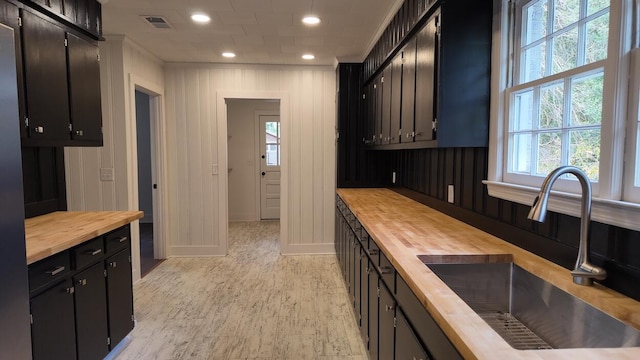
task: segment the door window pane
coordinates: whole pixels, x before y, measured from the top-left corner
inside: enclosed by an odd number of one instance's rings
[[[266,149],[265,150],[265,162],[267,166],[280,166],[280,122],[265,122]]]

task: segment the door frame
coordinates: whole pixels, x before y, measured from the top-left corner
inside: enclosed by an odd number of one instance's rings
[[[280,116],[280,111],[262,110],[256,110],[254,115],[255,119],[255,130],[254,132],[255,136],[256,152],[255,159],[261,160],[260,136],[261,136],[260,115],[275,116]],[[256,166],[256,207],[256,216],[258,221],[262,221],[261,206],[261,165]],[[282,186],[281,188],[281,198],[282,196]],[[282,217],[282,213],[280,216]],[[282,157],[281,162],[282,164]],[[281,149],[282,152],[282,146]],[[282,171],[281,174],[282,177]]]
[[[260,91],[225,90],[216,92],[217,149],[218,169],[228,169],[228,144],[227,131],[228,121],[226,99],[271,100],[280,100],[281,145],[281,196],[280,239],[280,253],[286,252],[288,241],[288,178],[289,168],[288,164],[289,134],[289,93],[280,91]],[[218,206],[218,234],[222,254],[228,255],[228,171],[219,171],[217,177],[217,192],[219,197]]]
[[[128,143],[130,144],[128,186],[131,192],[129,199],[129,209],[139,209],[139,204],[137,142],[137,123],[135,107],[135,90],[140,91],[150,96],[150,117],[152,177],[153,183],[159,187],[152,192],[153,206],[154,258],[161,259],[166,259],[166,240],[167,228],[166,215],[168,211],[165,187],[167,175],[166,140],[164,121],[164,90],[161,86],[133,74],[129,74],[129,111],[132,120],[129,125],[129,136]],[[139,226],[137,220],[132,226],[132,254],[134,278],[134,282],[140,279],[140,259]]]

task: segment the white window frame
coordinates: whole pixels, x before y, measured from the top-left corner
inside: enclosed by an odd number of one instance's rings
[[[600,172],[599,180],[594,186],[594,195],[592,213],[592,220],[640,231],[640,201],[630,196],[629,179],[635,175],[635,168],[623,168],[625,155],[625,129],[627,133],[627,165],[631,154],[629,143],[637,144],[638,111],[632,112],[627,106],[630,66],[632,32],[621,33],[620,28],[630,28],[633,23],[633,7],[639,0],[612,0],[610,8],[610,39],[608,49],[608,59],[604,60],[605,72],[603,91],[608,94],[614,94],[615,101],[607,98],[603,99],[603,115],[601,133],[601,142],[612,146],[601,146]],[[491,112],[488,179],[484,182],[488,187],[489,195],[503,199],[531,206],[544,178],[530,175],[526,181],[515,180],[507,174],[507,151],[508,123],[507,104],[509,93],[510,67],[513,48],[510,30],[511,17],[516,8],[514,2],[509,0],[494,0],[491,101]],[[559,180],[553,191],[555,195],[550,198],[549,210],[574,216],[580,216],[580,188],[575,180]],[[636,105],[640,93],[640,83],[635,87],[636,101],[630,101],[629,108]],[[640,70],[640,62],[635,67]],[[636,189],[636,194],[640,195],[640,190]],[[634,64],[640,61],[636,58]]]
[[[624,180],[623,199],[635,203],[640,203],[640,186],[636,186],[636,181],[640,182],[640,108],[639,104],[640,100],[640,48],[636,48],[631,51],[631,74],[629,98],[629,121],[627,129],[627,143],[626,164]]]

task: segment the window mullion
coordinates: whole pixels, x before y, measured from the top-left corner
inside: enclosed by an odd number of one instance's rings
[[[570,165],[570,139],[571,119],[571,106],[572,94],[571,85],[572,79],[567,77],[564,81],[564,87],[563,92],[564,96],[563,103],[563,114],[561,136],[562,147],[561,152],[561,165]]]
[[[535,87],[533,93],[533,106],[531,146],[531,159],[530,174],[533,175],[537,174],[537,170],[539,153],[539,130],[541,98],[540,97],[540,87]]]
[[[547,3],[548,10],[547,13],[546,48],[545,67],[544,76],[548,76],[552,73],[553,55],[553,37],[550,35],[553,34],[554,7],[554,0],[548,0]]]

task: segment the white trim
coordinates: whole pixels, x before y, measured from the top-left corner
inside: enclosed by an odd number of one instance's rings
[[[634,230],[640,231],[640,204],[597,198],[593,198],[591,220],[603,223]],[[539,192],[538,188],[486,180],[482,182],[487,185],[489,195],[495,197],[530,206]],[[577,217],[580,217],[580,202],[581,196],[576,194],[556,191],[551,191],[552,195],[549,199],[548,208],[552,211]]]
[[[228,163],[227,112],[226,99],[274,99],[280,101],[281,140],[281,205],[280,232],[280,247],[282,252],[288,241],[288,183],[289,169],[288,165],[289,137],[289,120],[290,110],[288,93],[283,91],[253,91],[223,90],[216,92],[216,121],[218,125],[217,140],[217,162],[220,169],[228,169]],[[228,171],[220,171],[218,177],[218,193],[221,197],[218,203],[218,219],[219,255],[227,255],[228,249]]]
[[[128,209],[138,209],[138,174],[136,113],[135,108],[135,91],[139,90],[150,95],[150,101],[152,137],[152,167],[155,171],[155,181],[160,191],[153,191],[154,241],[154,257],[161,259],[166,258],[166,235],[168,230],[165,215],[168,211],[167,207],[166,194],[163,190],[166,183],[166,158],[165,154],[166,144],[166,139],[164,127],[164,91],[163,87],[129,72],[128,77],[130,122],[128,126],[127,139],[128,167],[127,182],[130,195]],[[134,280],[139,279],[141,274],[140,267],[140,260],[139,227],[136,221],[132,226],[132,257],[134,262],[133,276]]]
[[[281,251],[282,255],[324,255],[335,254],[335,247],[333,243],[327,244],[289,244],[281,246]]]
[[[623,191],[623,200],[629,201],[640,202],[640,187],[635,187],[635,178],[640,166],[640,153],[638,147],[640,143],[640,136],[638,126],[638,121],[640,114],[640,108],[639,104],[640,94],[640,48],[635,48],[630,55],[630,60],[632,72],[629,89],[628,114],[628,121],[626,142],[628,151],[625,155],[625,159],[627,166],[625,170],[624,179],[625,187]]]

